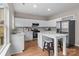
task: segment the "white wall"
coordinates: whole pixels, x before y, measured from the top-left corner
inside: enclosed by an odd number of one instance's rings
[[[79,9],[74,9],[76,10],[70,10],[70,11],[58,14],[51,17],[50,16],[50,20],[53,19],[64,17],[70,15],[74,15],[76,17],[75,28],[75,44],[78,45],[79,45]]]

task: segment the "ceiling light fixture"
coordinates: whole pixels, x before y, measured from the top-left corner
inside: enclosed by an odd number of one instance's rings
[[[48,11],[50,11],[52,10],[48,8]]]
[[[35,8],[37,8],[37,5],[35,4],[32,6]]]

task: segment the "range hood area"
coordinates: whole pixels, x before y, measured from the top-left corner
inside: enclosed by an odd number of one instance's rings
[[[39,23],[32,23],[32,27],[40,26],[39,25]]]

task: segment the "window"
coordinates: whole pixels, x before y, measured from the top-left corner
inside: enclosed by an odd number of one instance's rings
[[[10,27],[11,29],[10,24],[11,20],[10,22],[11,18],[11,14],[9,4],[5,3],[0,3],[0,56],[4,56],[7,52],[10,46]]]
[[[9,22],[8,24],[9,20],[9,9],[7,8],[7,4],[0,3],[0,55],[1,53],[6,46],[7,46],[8,40],[8,35],[9,29],[8,31],[8,26]]]
[[[4,43],[4,8],[0,8],[0,49]]]

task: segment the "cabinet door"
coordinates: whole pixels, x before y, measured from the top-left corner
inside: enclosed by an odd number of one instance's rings
[[[44,21],[43,23],[43,27],[50,27],[48,21]]]
[[[21,51],[24,50],[24,35],[15,34],[15,35],[10,36],[12,37],[11,40],[11,52],[15,54],[16,53]]]
[[[60,28],[61,24],[60,26],[61,22],[56,22],[56,28],[59,29],[60,29]]]
[[[43,45],[42,34],[40,33],[38,33],[38,48],[39,46],[42,50],[43,49]]]
[[[67,29],[68,29],[69,25],[69,22],[67,21],[63,22],[62,23],[62,28]]]
[[[33,40],[33,32],[32,31],[29,31],[25,32],[25,41]]]
[[[39,21],[39,27],[48,27],[48,22],[44,21]]]
[[[31,27],[32,26],[32,22],[34,22],[30,19],[31,20],[27,19],[19,18],[15,18],[15,26],[18,27]]]
[[[56,27],[58,21],[61,21],[61,18],[57,18],[57,19],[50,20],[49,23],[51,27]]]
[[[67,21],[63,22],[62,23],[62,31],[64,32],[68,32],[69,30],[69,22]]]

